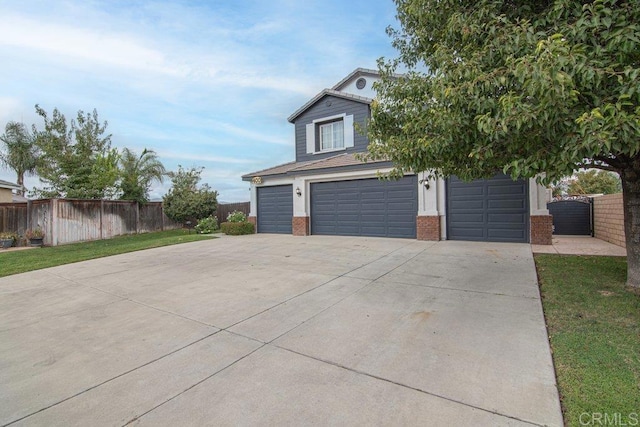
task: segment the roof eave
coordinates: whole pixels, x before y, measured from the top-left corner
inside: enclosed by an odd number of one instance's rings
[[[370,98],[363,97],[347,93],[340,92],[333,89],[325,89],[318,94],[293,113],[287,120],[292,123],[302,114],[318,102],[322,97],[327,96],[332,96],[336,97],[366,104],[370,104],[373,100]]]

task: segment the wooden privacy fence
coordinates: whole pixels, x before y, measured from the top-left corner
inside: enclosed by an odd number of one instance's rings
[[[233,203],[219,204],[217,208],[216,215],[218,220],[218,224],[221,224],[222,222],[226,222],[227,216],[232,212],[237,210],[242,212],[248,216],[250,211],[250,202],[241,202],[239,203]]]
[[[142,205],[133,201],[89,200],[67,199],[42,199],[19,203],[0,203],[0,232],[12,232],[22,236],[26,230],[40,227],[45,233],[44,244],[53,246],[69,243],[111,238],[116,236],[179,228],[183,225],[171,221],[164,213],[161,202],[152,202]]]

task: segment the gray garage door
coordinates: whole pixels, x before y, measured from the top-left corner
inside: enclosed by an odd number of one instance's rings
[[[493,241],[498,242],[529,242],[529,223],[528,184],[526,180],[513,181],[507,175],[499,174],[491,179],[468,182],[464,182],[455,177],[449,178],[447,182],[447,235],[450,240]]]
[[[283,186],[257,187],[257,231],[260,233],[268,233],[291,234],[292,230],[293,206],[293,194],[292,185],[281,185]]]
[[[376,178],[311,184],[311,233],[315,234],[416,238],[417,192],[417,176],[409,176],[397,181],[381,181]]]

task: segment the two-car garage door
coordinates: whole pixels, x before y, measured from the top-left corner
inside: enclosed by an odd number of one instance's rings
[[[311,183],[311,234],[360,236],[416,238],[417,192],[417,176],[408,176],[396,181],[384,181],[377,178],[315,183]]]

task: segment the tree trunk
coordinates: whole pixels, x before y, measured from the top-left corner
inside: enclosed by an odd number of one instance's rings
[[[640,288],[640,157],[635,157],[621,172],[623,195],[624,223],[627,256],[627,285],[636,288]]]
[[[21,189],[17,190],[17,195],[22,196],[24,196],[24,173],[18,173],[17,176],[17,184],[20,188]]]

